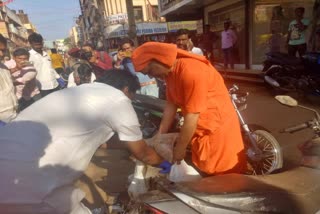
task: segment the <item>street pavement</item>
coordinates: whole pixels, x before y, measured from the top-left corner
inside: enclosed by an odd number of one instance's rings
[[[274,99],[274,95],[271,90],[262,85],[243,83],[236,82],[241,91],[248,91],[250,94],[248,98],[248,108],[241,113],[248,124],[253,124],[257,127],[261,127],[269,131],[278,141],[281,146],[284,157],[284,170],[294,167],[298,165],[301,157],[296,146],[313,137],[312,130],[305,130],[292,134],[284,134],[279,132],[281,129],[307,121],[313,118],[314,114],[311,112],[297,107],[293,108],[285,106],[279,103]],[[134,170],[134,164],[126,151],[118,150],[107,150],[101,147],[94,156],[88,169],[85,174],[76,184],[86,192],[86,197],[85,204],[91,208],[102,207],[104,203],[113,204],[119,192],[125,192],[127,187],[127,179],[128,175],[132,174]],[[290,94],[299,100],[300,104],[320,110],[320,98],[306,99],[298,97],[294,94]],[[233,81],[227,79],[226,83],[228,87],[232,86]]]
[[[237,83],[241,91],[247,91],[249,92],[247,109],[241,113],[248,124],[254,124],[262,127],[269,131],[278,141],[282,149],[284,157],[284,170],[298,165],[301,157],[297,147],[299,144],[304,142],[313,137],[313,131],[308,129],[292,134],[284,133],[280,133],[281,130],[290,126],[298,124],[310,120],[314,117],[314,113],[304,109],[296,107],[289,107],[281,104],[274,98],[275,94],[270,88],[267,88],[263,85],[243,83]],[[306,98],[300,96],[295,93],[292,93],[287,95],[289,95],[298,100],[299,104],[314,108],[320,112],[320,97],[315,97],[309,96]],[[227,86],[230,87],[235,82],[228,80],[230,81],[226,81]]]

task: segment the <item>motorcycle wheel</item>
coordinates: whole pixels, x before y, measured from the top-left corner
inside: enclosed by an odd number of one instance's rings
[[[281,169],[283,165],[283,157],[282,152],[280,146],[278,142],[269,132],[262,130],[254,130],[253,133],[256,140],[257,145],[262,152],[262,158],[258,160],[254,160],[250,158],[250,154],[248,154],[248,162],[249,174],[258,175],[264,175],[269,174],[275,171],[276,170]],[[249,150],[248,153],[250,152]]]

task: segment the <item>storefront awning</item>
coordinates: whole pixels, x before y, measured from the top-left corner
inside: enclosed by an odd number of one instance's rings
[[[162,16],[166,16],[170,14],[178,12],[181,13],[191,13],[195,10],[214,3],[223,0],[169,0],[171,1],[165,0],[160,0],[159,3],[160,11],[160,15]]]
[[[203,33],[203,21],[201,20],[197,20],[193,21],[184,21],[168,22],[168,31],[171,32],[175,32],[179,30],[180,29],[187,29],[191,31],[197,31],[198,35],[199,34]]]

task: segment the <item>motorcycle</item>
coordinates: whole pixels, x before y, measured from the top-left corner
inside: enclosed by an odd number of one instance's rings
[[[248,213],[298,213],[320,213],[320,186],[319,182],[320,176],[320,170],[308,167],[301,166],[290,170],[276,174],[264,175],[252,175],[230,174],[207,177],[195,181],[176,183],[171,182],[162,177],[156,179],[154,189],[141,196],[138,210],[128,213],[171,214],[193,214],[200,213],[204,214],[219,213],[225,214]],[[315,139],[319,139],[320,126],[319,113],[314,120],[283,130],[291,133],[309,127],[315,131]],[[288,105],[288,96],[280,96],[275,98],[283,104]],[[317,152],[313,151],[311,154],[317,154],[320,160],[320,154],[318,149]],[[293,102],[292,106],[299,106]]]
[[[248,162],[249,174],[269,174],[275,171],[282,168],[283,160],[281,149],[276,139],[266,130],[253,130],[245,121],[241,114],[241,111],[246,109],[247,105],[246,101],[249,93],[239,92],[238,86],[234,85],[229,89],[230,98],[240,122]],[[144,138],[150,138],[156,133],[161,122],[162,115],[165,105],[165,101],[157,98],[143,95],[136,95],[133,105],[137,113],[143,134]],[[176,115],[174,123],[169,132],[178,132],[183,123],[183,116],[179,110]]]
[[[265,83],[275,89],[276,89],[282,93],[285,92],[298,92],[309,93],[313,94],[320,95],[320,76],[319,72],[320,66],[320,53],[308,53],[300,59],[296,57],[289,56],[288,54],[276,52],[272,52],[267,54],[267,58],[264,62],[264,66],[262,71],[264,74],[264,79]]]

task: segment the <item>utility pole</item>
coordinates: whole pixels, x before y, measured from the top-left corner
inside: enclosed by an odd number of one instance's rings
[[[134,15],[133,4],[133,0],[126,0],[126,4],[128,19],[128,24],[129,28],[128,33],[129,38],[132,39],[136,47],[138,44],[136,30],[135,18]]]

